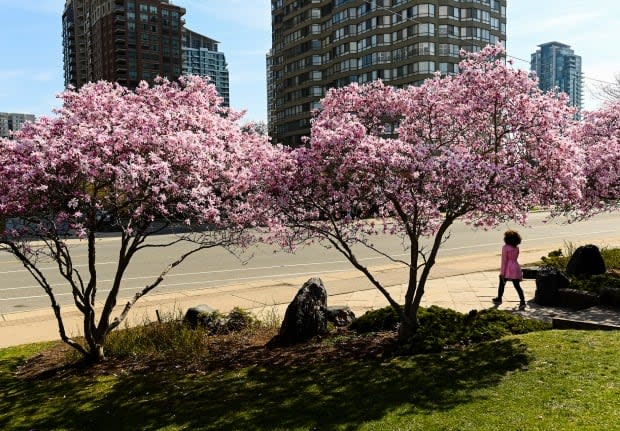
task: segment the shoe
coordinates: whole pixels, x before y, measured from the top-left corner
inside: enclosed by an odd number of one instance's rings
[[[492,299],[492,302],[496,304],[500,304],[502,303],[502,299],[498,297]]]
[[[522,311],[526,309],[526,304],[524,303],[520,303],[519,307],[519,311],[520,310]]]

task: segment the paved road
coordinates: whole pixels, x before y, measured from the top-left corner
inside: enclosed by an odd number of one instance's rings
[[[243,283],[266,279],[283,280],[293,277],[349,271],[352,267],[335,251],[315,245],[299,249],[295,254],[277,253],[271,247],[263,246],[251,249],[252,257],[246,265],[227,252],[218,249],[208,250],[193,256],[169,274],[164,283],[157,288],[158,293],[197,289]],[[477,260],[481,256],[494,257],[499,254],[503,231],[507,228],[518,228],[525,239],[521,247],[523,254],[529,250],[531,255],[537,257],[551,250],[563,247],[565,241],[577,244],[591,242],[600,245],[620,245],[620,212],[598,216],[584,222],[567,224],[556,221],[544,224],[545,213],[532,214],[529,227],[503,225],[492,231],[476,230],[459,223],[452,228],[450,237],[440,250],[440,258],[447,260],[470,256]],[[0,258],[0,314],[44,308],[49,307],[49,300],[20,263],[7,253],[1,253]],[[137,256],[128,270],[121,297],[129,297],[138,289],[152,281],[156,276],[180,251],[182,247],[176,246],[169,249],[150,249],[147,254]],[[107,292],[115,269],[118,240],[114,236],[99,239],[98,246],[98,263],[99,289],[102,294]],[[42,265],[61,303],[70,303],[72,299],[68,288],[57,275],[53,264],[49,262]],[[395,258],[406,258],[407,254],[398,239],[387,236],[379,236],[374,244]],[[390,263],[387,259],[368,250],[361,250],[359,254],[368,266],[378,266]],[[86,270],[84,264],[86,254],[84,244],[73,245],[74,260],[81,263],[80,269]],[[160,235],[153,241],[162,242],[170,238]],[[476,270],[492,269],[482,267]]]

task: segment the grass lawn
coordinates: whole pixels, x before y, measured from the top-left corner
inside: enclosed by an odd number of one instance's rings
[[[507,338],[457,351],[384,359],[378,357],[346,358],[339,360],[244,366],[232,369],[220,368],[209,371],[193,371],[167,366],[109,372],[54,374],[29,378],[16,374],[25,360],[50,345],[31,345],[0,350],[0,429],[5,430],[390,430],[620,430],[620,338],[616,332],[542,331]]]

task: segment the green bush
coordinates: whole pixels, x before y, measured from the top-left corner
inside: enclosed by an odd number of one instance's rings
[[[534,319],[526,319],[518,315],[513,314],[506,311],[493,308],[478,311],[474,310],[467,315],[466,324],[468,337],[471,342],[478,342],[496,339],[509,334],[522,334],[542,330],[550,329],[549,323]]]
[[[353,321],[349,327],[359,333],[377,332],[396,329],[400,320],[398,315],[394,309],[390,306],[388,306],[383,308],[369,311],[364,314]]]
[[[109,356],[120,358],[124,357],[147,356],[157,356],[165,353],[170,356],[201,356],[205,339],[207,332],[204,328],[194,329],[183,323],[181,319],[158,322],[145,322],[141,325],[134,327],[127,327],[111,332],[105,341],[105,350]]]
[[[565,271],[567,265],[570,259],[570,256],[565,256],[561,249],[557,249],[548,253],[547,256],[541,256],[542,265],[555,268],[560,270]]]
[[[174,357],[180,360],[190,360],[199,361],[209,356],[210,352],[209,340],[213,337],[242,337],[258,330],[265,329],[269,330],[270,326],[261,322],[249,312],[235,307],[231,312],[226,315],[216,311],[211,313],[202,313],[198,317],[199,324],[194,328],[184,322],[179,312],[165,316],[160,321],[152,322],[146,319],[139,325],[131,328],[127,325],[123,328],[111,332],[108,336],[104,347],[107,355],[112,357],[121,358],[144,356],[156,358],[161,356]]]
[[[225,324],[225,328],[227,332],[232,332],[255,328],[259,322],[252,314],[251,312],[242,309],[238,307],[234,307],[229,313]]]
[[[596,293],[598,294],[602,288],[615,288],[620,289],[620,274],[614,273],[606,273],[604,274],[594,275],[590,277],[582,278],[572,278],[570,282],[570,287],[574,289]]]
[[[400,353],[404,354],[434,352],[446,349],[464,346],[485,341],[495,340],[511,334],[521,334],[534,331],[550,329],[550,324],[539,320],[527,319],[509,312],[492,308],[479,311],[474,310],[467,314],[460,313],[456,311],[435,306],[427,308],[421,307],[418,312],[418,319],[419,325],[415,334],[408,340],[400,346]],[[350,327],[358,332],[373,332],[385,330],[394,330],[398,325],[397,315],[391,306],[371,311],[359,317]]]
[[[422,313],[420,317],[420,326],[417,332],[405,345],[405,349],[411,353],[428,352],[435,352],[450,348],[459,347],[481,342],[495,340],[511,334],[520,334],[540,330],[550,329],[550,324],[538,320],[526,319],[509,312],[492,308],[479,311],[473,310],[467,315],[455,311],[432,306]]]

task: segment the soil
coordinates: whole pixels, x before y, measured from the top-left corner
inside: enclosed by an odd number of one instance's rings
[[[77,358],[75,351],[69,346],[60,342],[28,359],[18,367],[16,374],[19,378],[30,379],[59,378],[80,375],[120,375],[128,373],[145,373],[159,371],[183,369],[188,372],[207,372],[221,370],[231,370],[253,366],[285,367],[299,365],[314,365],[346,360],[380,360],[393,353],[396,342],[396,332],[384,332],[360,335],[346,329],[338,329],[325,336],[316,338],[306,342],[290,346],[276,347],[266,347],[275,334],[273,330],[256,331],[231,335],[211,336],[207,339],[209,358],[182,357],[165,353],[158,355],[119,358],[111,356],[98,363],[85,363]]]

